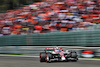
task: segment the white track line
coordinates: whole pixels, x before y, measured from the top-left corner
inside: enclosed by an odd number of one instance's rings
[[[93,60],[100,61],[100,59],[96,59],[88,58],[79,58],[79,60]]]
[[[0,56],[13,57],[32,57],[39,58],[39,56],[31,56],[19,55],[4,55],[0,54]],[[86,58],[79,58],[79,60],[93,60],[100,61],[100,59],[96,59]]]

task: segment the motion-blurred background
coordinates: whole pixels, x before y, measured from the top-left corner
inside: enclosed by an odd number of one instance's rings
[[[63,48],[77,50],[79,56],[82,57],[100,57],[100,29],[100,0],[53,0],[55,1],[51,0],[0,0],[0,53],[3,54],[7,54],[11,53],[16,54],[33,54],[38,55],[39,53],[39,52],[43,51],[44,48],[49,46],[53,47],[54,46],[63,46]],[[39,47],[40,45],[42,47]],[[38,47],[36,47],[37,45]]]
[[[3,13],[8,10],[16,9],[20,7],[23,7],[24,5],[28,5],[34,2],[40,2],[42,0],[23,0],[25,1],[21,0],[0,0],[0,12],[4,12]]]

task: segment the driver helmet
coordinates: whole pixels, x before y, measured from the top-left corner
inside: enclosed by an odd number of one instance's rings
[[[56,53],[59,53],[59,50],[58,49],[54,51],[58,52]]]

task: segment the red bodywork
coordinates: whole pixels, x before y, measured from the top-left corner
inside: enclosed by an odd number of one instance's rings
[[[63,51],[63,49],[61,48],[56,49],[58,48],[45,48],[45,50],[53,50],[55,53],[60,55],[62,59],[62,57],[65,57]],[[58,53],[57,51],[58,49]]]

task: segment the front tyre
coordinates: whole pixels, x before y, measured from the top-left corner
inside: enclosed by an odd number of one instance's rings
[[[40,55],[40,62],[46,62],[46,53],[45,52],[41,52]]]
[[[46,61],[47,63],[51,63],[52,54],[48,53],[46,55]]]

